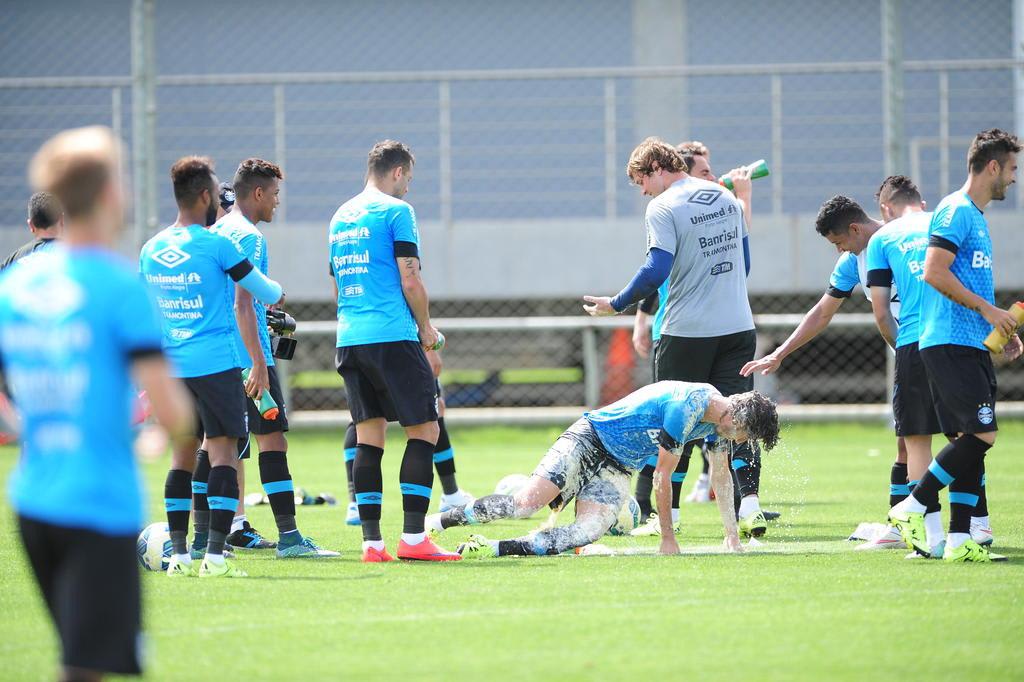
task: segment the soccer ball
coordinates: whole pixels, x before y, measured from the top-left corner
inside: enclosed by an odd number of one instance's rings
[[[150,525],[141,532],[137,541],[137,554],[141,567],[151,571],[163,571],[167,569],[172,552],[172,544],[169,534],[168,524],[164,522],[158,522]]]
[[[634,497],[629,497],[620,508],[616,521],[609,530],[608,534],[614,536],[626,535],[632,530],[636,528],[640,525],[641,515],[639,504]]]
[[[510,474],[501,479],[497,484],[493,493],[500,495],[513,495],[521,489],[529,480],[528,476],[521,474]]]

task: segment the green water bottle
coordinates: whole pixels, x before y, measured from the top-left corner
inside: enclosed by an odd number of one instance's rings
[[[276,402],[267,389],[264,389],[261,394],[258,400],[252,399],[262,417],[267,420],[272,420],[276,419],[279,413],[279,407]],[[242,374],[243,382],[247,382],[250,374],[250,368],[242,369]]]
[[[745,168],[750,170],[752,180],[768,176],[770,171],[765,160],[761,159],[746,166]],[[734,192],[734,187],[730,177],[719,178],[719,184]]]
[[[437,329],[437,339],[434,345],[429,348],[429,350],[434,351],[439,351],[443,349],[445,345],[446,341],[444,335]]]

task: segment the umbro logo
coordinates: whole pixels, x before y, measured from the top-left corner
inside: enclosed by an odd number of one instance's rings
[[[710,189],[701,189],[693,194],[687,202],[690,203],[709,206],[715,202],[720,197],[722,193],[720,190]]]
[[[152,259],[168,268],[174,268],[189,260],[191,256],[179,248],[172,245],[164,248],[152,254]]]

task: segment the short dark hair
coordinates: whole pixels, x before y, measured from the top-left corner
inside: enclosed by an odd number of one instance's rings
[[[708,157],[710,153],[707,147],[701,142],[697,140],[692,140],[681,143],[676,147],[677,151],[681,154],[688,173],[693,169],[694,158],[698,156],[704,157]]]
[[[909,177],[902,175],[891,175],[884,180],[875,194],[876,200],[881,203],[891,203],[903,206],[913,204],[919,204],[923,201],[918,188]]]
[[[246,198],[258,187],[266,188],[274,179],[283,180],[284,175],[280,167],[272,162],[257,158],[250,158],[241,162],[235,174],[232,185],[237,199]]]
[[[55,195],[42,191],[32,195],[28,204],[28,219],[32,226],[38,229],[48,229],[57,223],[62,218],[63,210]]]
[[[174,187],[174,200],[181,206],[191,206],[197,202],[204,191],[213,193],[213,161],[207,156],[183,156],[171,165],[171,183]]]
[[[971,174],[980,174],[991,160],[996,160],[1001,168],[1005,165],[1008,156],[1012,153],[1016,154],[1021,151],[1021,144],[1016,136],[999,129],[994,128],[978,133],[972,142],[968,152],[968,167]]]
[[[732,412],[734,423],[744,429],[747,433],[749,440],[759,442],[765,450],[772,450],[777,444],[779,436],[779,422],[776,404],[771,399],[756,391],[730,395],[729,400],[732,406]]]
[[[869,220],[868,216],[857,202],[843,195],[836,195],[825,202],[821,207],[815,220],[815,229],[821,235],[826,237],[831,234],[845,234],[849,229],[849,225],[854,222],[865,223]]]
[[[368,172],[375,177],[381,177],[398,167],[408,170],[415,164],[415,158],[406,144],[390,139],[386,139],[375,144],[368,154],[367,164]]]

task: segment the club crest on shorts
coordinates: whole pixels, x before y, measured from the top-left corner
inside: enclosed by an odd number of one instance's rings
[[[979,422],[984,425],[990,425],[994,420],[994,412],[992,408],[989,404],[984,404],[978,409],[977,416]]]

